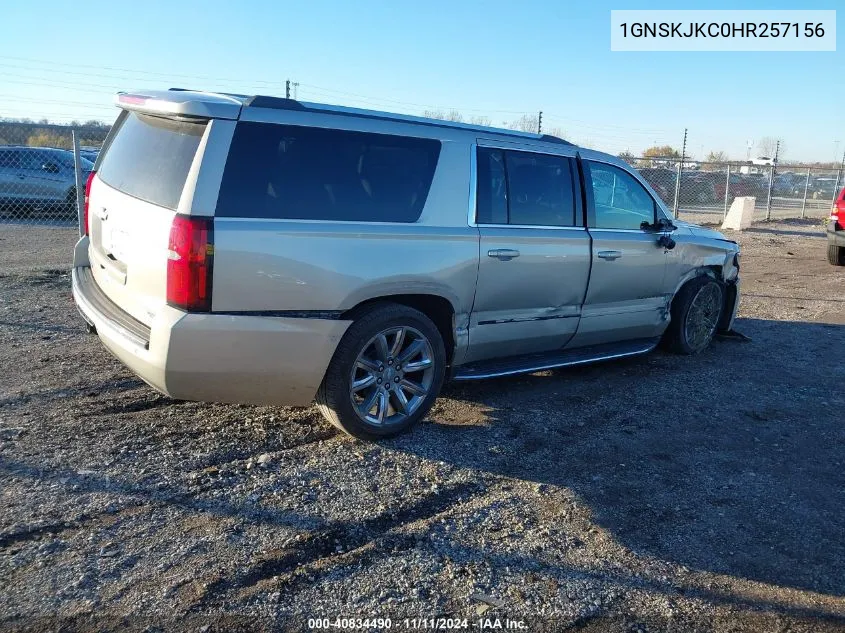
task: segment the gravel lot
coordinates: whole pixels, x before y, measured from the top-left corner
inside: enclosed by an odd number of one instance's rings
[[[528,631],[845,631],[845,271],[827,265],[820,221],[767,223],[737,236],[743,248],[743,301],[737,326],[752,342],[720,341],[695,359],[656,352],[639,359],[481,383],[448,385],[425,424],[401,439],[368,445],[339,435],[313,410],[175,402],[160,395],[129,373],[84,329],[70,298],[69,266],[74,233],[63,229],[0,228],[0,630],[305,630],[308,617],[392,617],[393,630],[404,630],[403,618],[447,617],[521,620]]]

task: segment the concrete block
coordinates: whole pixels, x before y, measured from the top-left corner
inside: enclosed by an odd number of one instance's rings
[[[756,197],[736,197],[733,201],[729,210],[721,226],[722,229],[743,230],[751,227],[753,218],[756,201]]]

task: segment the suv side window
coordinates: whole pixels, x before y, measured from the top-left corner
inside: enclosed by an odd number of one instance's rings
[[[477,222],[481,224],[508,224],[508,203],[504,153],[500,150],[488,148],[478,148],[477,157]]]
[[[239,122],[236,127],[221,185],[216,215],[220,217],[238,217],[345,221],[416,222],[421,215],[432,181],[440,150],[440,141],[430,139],[330,129],[247,122]]]
[[[575,225],[575,205],[572,160],[565,157],[519,151],[479,148],[477,156],[477,222],[481,224],[504,224],[534,226],[556,226],[570,227]]]
[[[595,211],[595,217],[591,225],[595,228],[622,229],[640,229],[643,222],[651,224],[655,221],[656,213],[655,202],[642,185],[632,176],[623,170],[611,165],[589,161],[583,163],[588,166]]]

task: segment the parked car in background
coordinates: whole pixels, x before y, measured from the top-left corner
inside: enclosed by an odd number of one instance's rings
[[[827,228],[828,246],[828,260],[832,265],[841,266],[845,266],[845,188],[843,188],[834,203],[831,213]]]
[[[99,148],[93,147],[80,147],[80,155],[92,163],[96,162],[97,157],[99,153]]]
[[[66,217],[76,213],[76,185],[73,154],[69,150],[20,146],[0,146],[0,208],[7,212],[23,213],[38,209],[50,209],[61,213]],[[93,168],[93,163],[82,158],[83,177],[86,178]]]
[[[740,180],[748,186],[749,195],[754,196],[759,199],[764,199],[768,197],[769,189],[769,176],[764,173],[753,173],[749,174],[740,174]]]
[[[638,172],[658,194],[666,205],[672,205],[674,200],[675,186],[677,177],[676,172],[665,168],[639,168]]]
[[[680,202],[684,204],[707,204],[714,203],[717,199],[717,193],[714,182],[708,172],[692,171],[687,172],[682,172],[681,179],[681,185],[679,195]]]
[[[121,112],[87,185],[85,233],[75,248],[72,285],[77,307],[108,349],[153,387],[177,399],[307,406],[315,399],[325,418],[346,432],[363,439],[391,436],[409,429],[428,413],[445,379],[475,380],[643,354],[661,342],[678,354],[703,352],[717,331],[730,329],[738,303],[739,248],[716,231],[676,221],[645,180],[623,160],[549,136],[260,96],[250,97],[187,91],[147,91],[117,96]]]
[[[772,184],[772,193],[777,196],[792,197],[796,195],[803,195],[805,179],[799,175],[790,173],[786,173],[776,175]]]
[[[837,179],[835,175],[833,176],[826,176],[814,178],[811,182],[810,189],[810,194],[814,199],[825,198],[831,199],[834,195],[837,184]]]

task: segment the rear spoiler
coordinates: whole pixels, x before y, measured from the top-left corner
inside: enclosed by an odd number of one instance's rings
[[[120,92],[115,96],[115,105],[123,109],[155,115],[178,118],[195,118],[238,119],[243,103],[242,99],[234,96],[194,91],[174,90],[150,90],[152,91]]]

